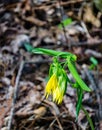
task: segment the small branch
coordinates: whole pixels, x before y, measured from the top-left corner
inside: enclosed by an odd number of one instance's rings
[[[8,124],[8,130],[11,130],[12,121],[14,114],[14,107],[16,102],[18,90],[18,86],[19,82],[22,72],[24,64],[24,60],[23,62],[22,60],[18,71],[17,77],[15,83],[14,90],[14,94],[13,98],[11,111],[10,114],[10,118]]]
[[[79,42],[71,43],[71,47],[80,47],[78,46],[82,47],[87,46],[91,47],[101,45],[102,43],[102,39],[95,41],[96,40],[92,41]],[[59,45],[58,44],[56,45],[51,45],[47,46],[47,48],[51,48],[49,49],[59,47],[64,46],[62,47],[66,47],[68,46],[64,43],[63,43]],[[43,46],[43,49],[45,47],[46,48],[46,46]]]
[[[53,2],[54,1],[47,2],[43,4],[43,3],[40,5],[36,5],[36,8],[35,6],[34,10],[39,9],[52,8],[57,6],[57,1],[56,0]],[[77,0],[79,1],[74,0],[63,2],[61,0],[61,6],[66,6],[70,4],[75,4],[82,3],[84,1],[82,0]]]
[[[102,118],[101,114],[102,116],[102,111],[101,98],[98,91],[99,88],[94,79],[92,76],[92,72],[88,69],[86,65],[84,65],[83,68],[86,75],[92,86],[94,92],[95,92],[97,99],[97,101],[99,105],[98,112],[98,118],[101,119]]]
[[[71,43],[73,43],[73,41],[71,37],[67,34],[66,35],[66,30],[63,23],[62,22],[62,26],[64,35],[66,42],[65,44],[69,47],[70,50],[71,46]],[[59,2],[60,11],[61,17],[61,21],[63,21],[63,13],[61,3],[63,1],[59,0],[58,0]]]
[[[98,58],[102,58],[102,53],[96,51],[91,49],[87,49],[85,52],[85,54],[90,56],[90,55],[95,57]]]

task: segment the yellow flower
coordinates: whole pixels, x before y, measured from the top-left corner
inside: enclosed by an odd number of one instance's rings
[[[49,80],[46,86],[45,93],[46,98],[48,98],[49,95],[52,95],[58,84],[57,79],[57,77],[54,73]]]
[[[60,87],[56,87],[55,91],[53,93],[53,101],[54,101],[59,104],[62,102],[64,94],[63,96],[63,92],[62,94]]]
[[[46,98],[48,98],[49,95],[52,95],[53,99],[53,101],[59,104],[62,102],[63,98],[64,95],[66,90],[67,84],[67,80],[66,79],[63,75],[63,74],[57,77],[56,74],[53,74],[49,80],[46,86],[45,93]]]

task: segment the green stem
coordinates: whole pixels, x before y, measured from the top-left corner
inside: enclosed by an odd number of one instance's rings
[[[52,56],[59,56],[63,58],[65,58],[69,55],[73,56],[71,55],[74,55],[68,52],[55,51],[50,49],[40,48],[33,48],[32,51],[32,53],[40,54],[44,54]]]
[[[89,115],[87,111],[85,110],[83,106],[81,106],[81,108],[85,114],[90,125],[91,129],[91,130],[95,130],[92,120]]]
[[[77,93],[78,99],[76,109],[76,117],[77,115],[76,121],[78,118],[78,117],[82,103],[83,91],[81,88],[77,88]]]
[[[29,44],[27,43],[25,43],[24,46],[26,49],[28,51],[32,53],[39,54],[43,54],[53,56],[59,56],[63,58],[65,58],[69,56],[73,57],[73,58],[76,62],[76,57],[77,59],[76,55],[73,54],[69,52],[65,52],[57,51],[49,49],[41,48],[35,48]]]

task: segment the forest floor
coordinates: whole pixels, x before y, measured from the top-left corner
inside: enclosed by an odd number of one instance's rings
[[[5,0],[0,3],[0,130],[91,130],[90,126],[84,113],[80,111],[77,122],[76,119],[76,105],[77,99],[76,90],[69,85],[68,86],[67,91],[64,97],[62,104],[58,105],[49,99],[45,99],[44,96],[45,87],[47,82],[50,64],[52,61],[52,57],[43,55],[36,55],[26,51],[23,45],[27,43],[35,47],[46,48],[61,51],[74,53],[77,57],[76,65],[78,72],[84,81],[92,90],[90,93],[85,92],[84,94],[82,103],[84,107],[88,112],[91,118],[95,128],[95,130],[102,130],[102,14],[100,10],[92,0],[50,0],[21,0],[16,2],[10,1]],[[94,65],[94,60],[96,64],[94,68],[90,70],[90,66]],[[72,81],[73,80],[72,76],[68,71],[68,75]]]

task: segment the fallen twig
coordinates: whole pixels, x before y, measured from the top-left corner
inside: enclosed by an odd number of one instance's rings
[[[69,46],[74,47],[85,46],[91,46],[89,47],[97,46],[101,44],[102,44],[102,39],[96,41],[94,40],[93,42],[91,41],[80,42],[70,43],[71,45]],[[64,47],[68,47],[68,45],[65,43],[61,43],[63,44],[58,45],[60,44],[55,45],[51,45],[47,46],[48,49],[49,48],[51,49],[63,46]],[[47,48],[46,47],[46,46],[43,46],[43,48]]]
[[[98,89],[99,89],[98,86],[95,81],[93,77],[92,78],[92,73],[91,72],[87,67],[85,64],[83,67],[84,71],[87,76],[87,77],[90,82],[92,86],[93,92],[94,90],[97,98],[97,101],[99,105],[98,111],[97,114],[99,115],[97,115],[100,120],[102,117],[101,118],[102,112],[102,107],[101,102],[101,98],[99,94]]]
[[[58,2],[59,1],[52,2],[54,1],[49,1],[51,2],[46,2],[46,5],[45,3],[40,5],[36,5],[36,8],[35,6],[34,10],[37,9],[44,9],[48,7],[50,8],[53,7],[57,6]],[[61,6],[65,6],[70,4],[74,4],[83,2],[83,0],[77,0],[79,1],[73,0],[69,1],[63,2],[61,0]],[[48,4],[49,4],[49,5],[48,6]]]
[[[85,52],[86,55],[90,55],[95,57],[98,58],[102,58],[102,53],[96,51],[91,49],[87,49]]]
[[[23,62],[22,60],[18,71],[17,77],[15,83],[14,90],[14,94],[13,99],[12,106],[10,114],[10,118],[8,124],[8,130],[11,130],[12,121],[14,113],[14,107],[16,102],[18,90],[18,86],[19,82],[22,72],[24,64],[24,60]]]

